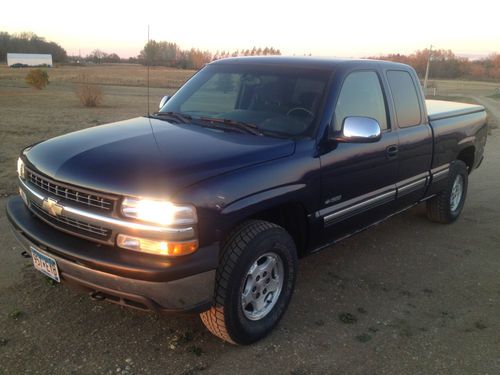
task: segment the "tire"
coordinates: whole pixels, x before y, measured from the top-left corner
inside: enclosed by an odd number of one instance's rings
[[[431,221],[446,224],[454,222],[459,216],[463,208],[465,201],[467,192],[468,180],[468,172],[466,164],[460,160],[456,160],[451,164],[448,179],[448,184],[447,188],[439,193],[434,197],[427,201],[427,216]],[[457,185],[461,185],[461,190]],[[460,194],[459,198],[457,198],[457,194]]]
[[[289,303],[294,289],[297,269],[297,253],[293,239],[284,229],[272,223],[259,220],[252,220],[243,223],[235,228],[224,243],[216,276],[214,299],[214,305],[207,311],[200,314],[201,319],[210,332],[227,342],[238,345],[250,344],[263,338],[276,326],[284,314]],[[244,305],[247,300],[251,302]]]

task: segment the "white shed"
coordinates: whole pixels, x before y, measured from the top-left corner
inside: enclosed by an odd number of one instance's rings
[[[52,54],[40,54],[18,53],[7,53],[7,63],[9,67],[18,64],[17,66],[41,66],[46,65],[44,66],[52,67],[53,62],[52,61]]]

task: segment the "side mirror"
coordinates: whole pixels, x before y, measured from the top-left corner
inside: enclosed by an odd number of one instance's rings
[[[333,138],[335,140],[339,142],[356,143],[368,143],[377,142],[381,137],[381,129],[379,124],[374,118],[353,116],[345,118],[342,128],[341,134]]]
[[[161,100],[159,104],[159,109],[161,109],[166,103],[170,98],[172,96],[167,95],[165,96],[164,96]]]

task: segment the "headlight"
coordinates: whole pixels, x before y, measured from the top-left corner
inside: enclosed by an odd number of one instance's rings
[[[17,172],[18,176],[22,179],[25,179],[25,170],[24,163],[21,158],[18,158],[17,163]]]
[[[166,201],[144,199],[126,198],[122,201],[121,211],[124,216],[162,225],[189,225],[197,223],[197,217],[195,208],[191,206],[178,206]]]

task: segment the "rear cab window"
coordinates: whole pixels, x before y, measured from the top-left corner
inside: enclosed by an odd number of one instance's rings
[[[421,110],[417,91],[413,80],[409,72],[402,70],[389,70],[387,73],[387,78],[392,95],[399,127],[403,128],[418,125],[421,123]]]

